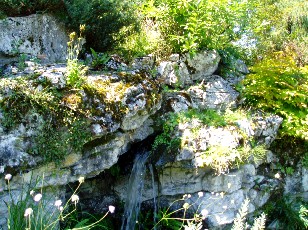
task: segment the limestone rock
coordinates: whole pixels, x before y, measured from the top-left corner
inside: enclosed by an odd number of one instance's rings
[[[66,60],[66,53],[68,37],[64,28],[61,24],[57,22],[55,18],[49,15],[36,14],[25,17],[10,17],[0,21],[0,53],[6,56],[10,56],[20,54],[22,53],[31,55],[40,58],[45,62],[57,62]]]
[[[206,77],[212,75],[217,69],[221,58],[217,51],[213,50],[208,50],[210,51],[204,51],[193,55],[187,54],[186,53],[186,57],[188,68],[190,68],[192,72],[192,80],[202,80]]]
[[[267,147],[268,146],[273,142],[276,137],[278,129],[280,126],[283,120],[282,118],[276,115],[269,115],[265,116],[257,113],[253,117],[254,136],[259,139],[260,143],[264,143]]]
[[[192,108],[192,105],[190,97],[185,91],[180,91],[182,92],[170,92],[164,93],[163,98],[162,109],[164,113],[171,112],[177,112],[186,111],[191,108]]]
[[[131,65],[133,69],[136,69],[149,71],[153,69],[155,61],[155,59],[154,55],[149,55],[147,56],[134,59]]]
[[[162,195],[176,195],[181,194],[194,193],[200,191],[206,191],[218,193],[223,192],[231,193],[236,191],[240,189],[245,185],[251,188],[254,184],[253,179],[256,173],[255,169],[252,165],[248,165],[243,167],[238,170],[225,174],[213,176],[213,172],[205,168],[200,168],[196,169],[192,167],[189,169],[184,167],[177,163],[178,164],[171,164],[162,169],[159,175],[159,179],[161,187],[160,191]]]
[[[239,93],[232,88],[221,76],[213,75],[207,78],[206,82],[203,82],[199,85],[190,87],[188,90],[189,93],[193,102],[193,107],[201,109],[207,109],[224,110],[228,108],[236,107],[236,100],[239,95]]]
[[[163,61],[165,62],[161,62],[158,68],[158,73],[161,79],[163,80],[165,84],[176,88],[176,87],[180,87],[182,88],[187,85],[191,84],[191,80],[190,75],[186,66],[184,62],[179,62]]]

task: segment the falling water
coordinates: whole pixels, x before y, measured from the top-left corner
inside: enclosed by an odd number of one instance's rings
[[[149,155],[149,152],[145,152],[144,154],[137,155],[133,167],[129,180],[127,194],[127,196],[125,204],[124,216],[123,217],[121,230],[133,230],[135,227],[136,222],[138,219],[139,212],[140,210],[143,186],[144,186],[144,180],[146,168],[145,164]]]
[[[156,195],[155,183],[154,176],[153,167],[151,163],[149,166],[149,167],[152,179],[152,183],[153,199],[154,215],[154,219],[153,221],[154,225],[155,226],[157,217],[156,214],[157,214],[157,210]],[[154,227],[154,229],[155,230],[157,229]]]

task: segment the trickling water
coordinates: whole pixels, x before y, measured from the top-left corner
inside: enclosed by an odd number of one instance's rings
[[[141,204],[142,192],[144,184],[144,180],[146,168],[145,164],[149,155],[149,151],[144,153],[136,156],[135,160],[131,174],[129,180],[126,200],[125,204],[124,215],[123,217],[121,230],[134,230],[136,222],[138,218],[139,213]]]
[[[149,167],[152,179],[152,183],[153,199],[154,215],[154,219],[153,221],[154,225],[155,227],[157,217],[157,209],[156,194],[155,184],[154,177],[154,173],[152,164],[150,164]],[[156,230],[156,229],[154,226],[154,230]]]

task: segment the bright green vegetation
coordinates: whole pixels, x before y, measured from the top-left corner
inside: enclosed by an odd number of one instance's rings
[[[18,124],[26,122],[32,122],[38,129],[38,133],[35,139],[35,145],[31,147],[30,151],[34,154],[40,154],[46,161],[55,160],[59,160],[63,158],[65,154],[71,151],[80,151],[84,143],[88,141],[90,137],[90,132],[85,129],[86,120],[81,110],[77,109],[78,104],[81,100],[78,92],[72,92],[68,94],[51,86],[49,82],[40,79],[35,76],[28,77],[22,77],[14,79],[1,79],[0,86],[1,93],[5,95],[1,100],[0,104],[4,117],[2,123],[8,130],[14,127]],[[38,91],[37,85],[43,85],[43,89]],[[9,95],[4,94],[9,91]]]
[[[242,58],[254,62],[257,55],[290,49],[296,54],[295,60],[302,65],[308,62],[307,40],[308,24],[307,15],[308,3],[304,0],[254,0],[250,1],[238,0],[232,2],[225,0],[135,0],[131,1],[125,0],[95,0],[91,1],[83,0],[43,0],[39,1],[5,0],[0,6],[0,16],[22,16],[34,13],[51,13],[66,23],[71,30],[78,31],[80,25],[85,25],[84,35],[87,41],[86,48],[89,52],[91,47],[98,52],[110,51],[119,53],[129,59],[133,57],[153,53],[163,58],[173,52],[188,52],[193,53],[201,49],[217,49],[223,51],[227,49],[234,54],[242,54]],[[242,41],[244,45],[238,45],[237,41]],[[242,40],[244,34],[247,39]],[[247,47],[247,42],[252,44]]]
[[[217,174],[223,173],[234,167],[247,162],[249,158],[253,157],[256,162],[264,160],[266,153],[266,148],[262,145],[254,145],[242,131],[237,128],[236,121],[249,119],[250,115],[242,110],[233,111],[229,110],[219,113],[213,110],[200,110],[190,109],[192,110],[169,114],[163,124],[163,132],[157,136],[152,147],[152,152],[162,152],[173,155],[175,156],[178,152],[184,149],[195,152],[195,148],[186,145],[192,141],[198,142],[198,136],[204,132],[204,128],[216,127],[217,128],[223,128],[227,130],[236,130],[242,140],[237,148],[233,148],[219,145],[211,146],[201,153],[196,154],[196,163],[198,167],[208,166],[214,169]],[[190,130],[189,132],[185,132],[185,131]],[[186,127],[184,131],[183,127]]]
[[[223,117],[219,115],[216,111],[212,110],[206,110],[202,111],[194,110],[190,110],[182,112],[169,114],[167,118],[163,124],[163,132],[157,136],[153,145],[153,152],[161,148],[170,153],[176,153],[180,147],[181,143],[180,137],[173,137],[174,132],[178,128],[179,124],[183,124],[190,121],[194,119],[200,122],[200,126],[203,124],[210,126],[226,126],[227,124]]]
[[[264,210],[266,214],[268,219],[272,221],[277,220],[279,225],[276,227],[289,230],[304,229],[308,228],[308,203],[301,200],[302,199],[286,196],[283,197],[278,197],[270,201],[265,205]]]
[[[256,64],[251,68],[251,72],[244,81],[243,96],[246,100],[247,103],[266,111],[273,112],[283,117],[284,120],[281,131],[281,135],[287,135],[308,139],[308,67],[298,67],[291,56],[287,56],[283,53],[279,53],[270,57],[266,57],[260,62]]]

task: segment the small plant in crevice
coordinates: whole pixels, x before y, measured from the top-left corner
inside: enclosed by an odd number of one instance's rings
[[[241,208],[236,216],[234,220],[233,226],[232,226],[231,230],[241,230],[245,229],[258,230],[264,230],[265,228],[266,221],[266,217],[265,213],[262,213],[259,217],[255,218],[252,226],[250,227],[246,220],[246,217],[248,213],[249,201],[249,199],[245,199],[244,203],[242,204]]]
[[[85,25],[81,25],[80,28],[80,34],[78,37],[75,31],[70,34],[70,40],[68,43],[68,52],[67,61],[66,82],[69,87],[79,88],[84,84],[85,80],[85,75],[87,71],[87,67],[82,64],[78,59],[78,57],[82,49],[82,47],[85,43],[85,39],[82,37],[82,33],[83,33],[85,29]]]
[[[106,53],[97,53],[94,49],[90,48],[92,56],[93,61],[92,59],[91,65],[94,69],[99,70],[101,70],[105,68],[107,63],[110,59],[110,56]]]
[[[185,194],[182,198],[174,200],[167,208],[163,208],[158,211],[157,215],[154,214],[155,219],[154,222],[151,213],[142,218],[138,224],[141,228],[150,229],[170,229],[174,230],[183,229],[188,229],[201,230],[203,226],[203,221],[209,216],[207,210],[205,209],[200,210],[202,204],[204,204],[199,200],[203,197],[203,192],[198,192],[198,198],[193,201],[189,198],[193,197],[189,194]],[[148,220],[151,219],[147,226],[146,220]]]
[[[44,182],[44,174],[41,178],[31,179],[30,184],[27,185],[23,182],[21,190],[18,194],[11,189],[12,174],[6,174],[5,179],[7,182],[7,191],[9,196],[9,200],[6,203],[8,209],[7,224],[7,229],[22,230],[45,230],[58,229],[60,223],[65,223],[66,220],[72,217],[76,211],[79,200],[78,191],[81,185],[84,181],[84,177],[79,177],[79,183],[77,187],[69,198],[65,203],[62,200],[55,197],[53,192],[48,192],[43,188]],[[109,213],[113,213],[115,210],[114,206],[110,205],[108,210],[103,216],[91,223],[85,220],[75,224],[74,230],[89,229],[99,225]]]

